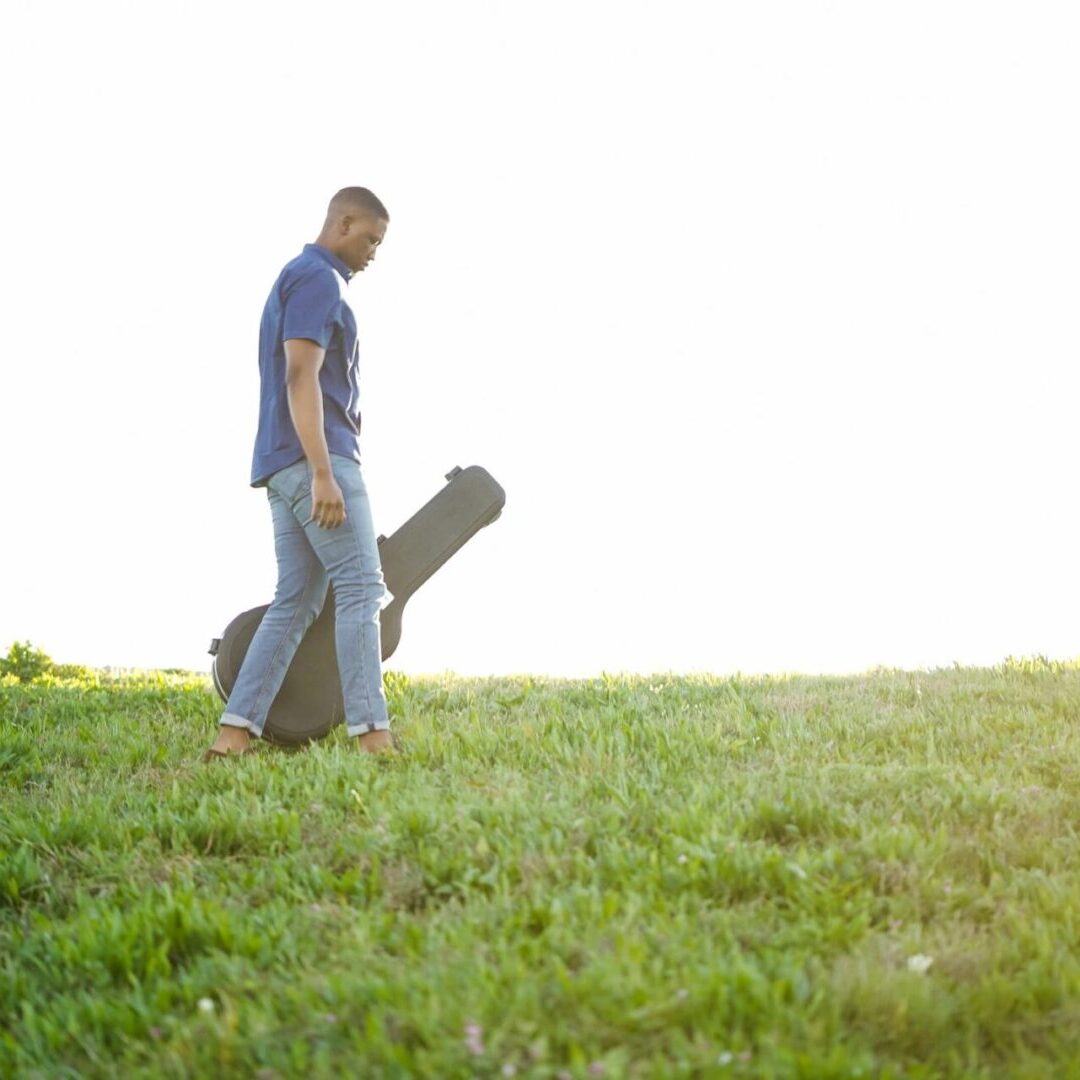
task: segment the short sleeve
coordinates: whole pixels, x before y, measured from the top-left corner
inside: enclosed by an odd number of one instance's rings
[[[284,299],[284,310],[282,328],[282,341],[300,338],[312,340],[325,349],[330,343],[335,319],[340,301],[340,292],[332,274],[316,273],[305,275],[287,289]]]

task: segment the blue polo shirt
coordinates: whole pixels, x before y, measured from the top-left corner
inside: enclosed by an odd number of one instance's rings
[[[272,474],[305,457],[288,408],[284,341],[298,338],[310,339],[327,351],[319,376],[323,399],[325,435],[329,451],[359,461],[360,412],[359,407],[357,323],[347,297],[347,284],[353,273],[339,257],[318,244],[306,244],[302,252],[283,268],[265,304],[260,329],[259,358],[261,388],[259,418],[251,471],[251,487],[263,486]]]

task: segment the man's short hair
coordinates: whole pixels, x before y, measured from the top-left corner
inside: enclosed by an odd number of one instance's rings
[[[328,217],[336,216],[346,213],[351,210],[371,214],[389,223],[389,215],[384,205],[368,188],[354,186],[343,188],[332,197],[328,209]]]

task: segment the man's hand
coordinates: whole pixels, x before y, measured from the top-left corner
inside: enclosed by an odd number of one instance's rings
[[[346,519],[343,495],[332,473],[316,471],[313,475],[311,496],[312,508],[310,520],[320,526],[329,529],[338,528]]]

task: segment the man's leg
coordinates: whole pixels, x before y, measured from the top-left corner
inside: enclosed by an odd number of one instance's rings
[[[349,735],[358,737],[361,749],[382,750],[391,747],[388,716],[381,671],[381,643],[378,616],[386,592],[367,492],[358,462],[331,454],[333,474],[343,494],[347,520],[337,529],[324,529],[314,524],[306,526],[306,535],[333,584],[335,600],[335,644],[342,686],[346,724]],[[296,508],[310,513],[310,496]]]
[[[273,522],[278,571],[278,582],[274,598],[251,642],[229,697],[214,750],[223,753],[241,753],[247,748],[251,735],[260,736],[269,711],[304,635],[321,610],[326,598],[328,576],[310,544],[290,504],[307,474],[306,463],[300,462],[271,477],[268,493]]]

